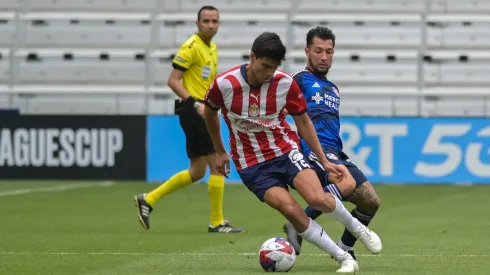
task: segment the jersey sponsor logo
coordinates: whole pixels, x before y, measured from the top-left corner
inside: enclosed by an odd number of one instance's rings
[[[202,77],[205,81],[206,80],[210,77],[211,73],[211,67],[209,66],[203,66],[202,71]]]
[[[245,120],[243,119],[239,119],[236,123],[239,127],[245,131],[248,131],[262,127],[265,127],[271,129],[276,129],[277,125],[275,124],[273,119],[262,119],[264,120],[250,119]]]
[[[96,129],[91,129],[81,128],[76,130],[67,128],[59,129],[52,128],[42,129],[33,129],[19,128],[15,130],[7,129],[0,129],[0,167],[70,167],[74,166],[81,167],[86,167],[90,166],[99,167],[115,167],[116,155],[123,149],[123,132],[119,129],[106,129],[102,128]]]
[[[249,109],[249,115],[253,117],[257,117],[259,114],[259,108],[257,104],[255,103],[251,105]]]

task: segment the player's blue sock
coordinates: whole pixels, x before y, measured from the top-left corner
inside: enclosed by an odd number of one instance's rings
[[[324,192],[328,192],[335,196],[340,200],[343,200],[343,198],[342,194],[338,188],[335,184],[330,184],[324,187]],[[322,212],[314,209],[308,206],[304,211],[307,216],[314,220],[323,214]]]
[[[343,245],[340,247],[346,250],[352,250],[357,239],[353,236],[351,232],[346,229],[345,229],[343,234],[341,238],[341,241]],[[370,222],[373,218],[375,216],[368,215],[363,213],[359,211],[357,207],[353,209],[351,213],[353,217],[358,219],[363,225],[368,226]]]

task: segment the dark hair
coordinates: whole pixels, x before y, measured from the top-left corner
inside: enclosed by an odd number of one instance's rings
[[[323,40],[332,40],[334,48],[335,46],[335,36],[332,30],[326,27],[318,26],[317,27],[309,30],[306,37],[306,46],[309,47],[313,42],[314,36]]]
[[[200,8],[198,12],[197,20],[199,21],[201,18],[201,12],[204,10],[209,10],[214,11],[214,10],[218,12],[219,13],[218,9],[216,7],[212,6],[204,6]]]
[[[285,60],[286,48],[283,44],[280,38],[276,33],[272,32],[263,32],[254,40],[251,51],[255,54],[256,58],[260,58],[264,57],[269,58],[275,61],[281,62],[281,61]]]

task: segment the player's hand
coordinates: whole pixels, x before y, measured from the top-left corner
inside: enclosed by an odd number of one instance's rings
[[[330,162],[327,162],[323,164],[323,165],[326,171],[332,174],[338,178],[338,179],[342,179],[346,177],[348,172],[346,167],[342,165],[340,165],[334,164]]]
[[[217,152],[216,155],[216,170],[224,176],[228,178],[228,174],[230,173],[230,160],[229,155],[225,152]]]
[[[204,104],[200,103],[198,103],[199,105],[200,106],[196,108],[196,112],[201,116],[204,117]]]

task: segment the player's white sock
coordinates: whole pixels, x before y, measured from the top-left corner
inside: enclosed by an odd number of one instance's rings
[[[360,224],[359,220],[355,219],[338,198],[334,196],[334,197],[336,201],[336,205],[335,210],[329,213],[324,213],[327,215],[337,220],[342,224],[350,231],[351,231],[355,228]]]
[[[310,219],[310,223],[308,229],[300,234],[304,239],[318,247],[324,251],[335,257],[339,257],[345,253],[328,235],[320,225],[314,221],[315,220]]]
[[[340,240],[338,243],[338,246],[345,251],[352,251],[353,249],[354,248],[346,245]]]

